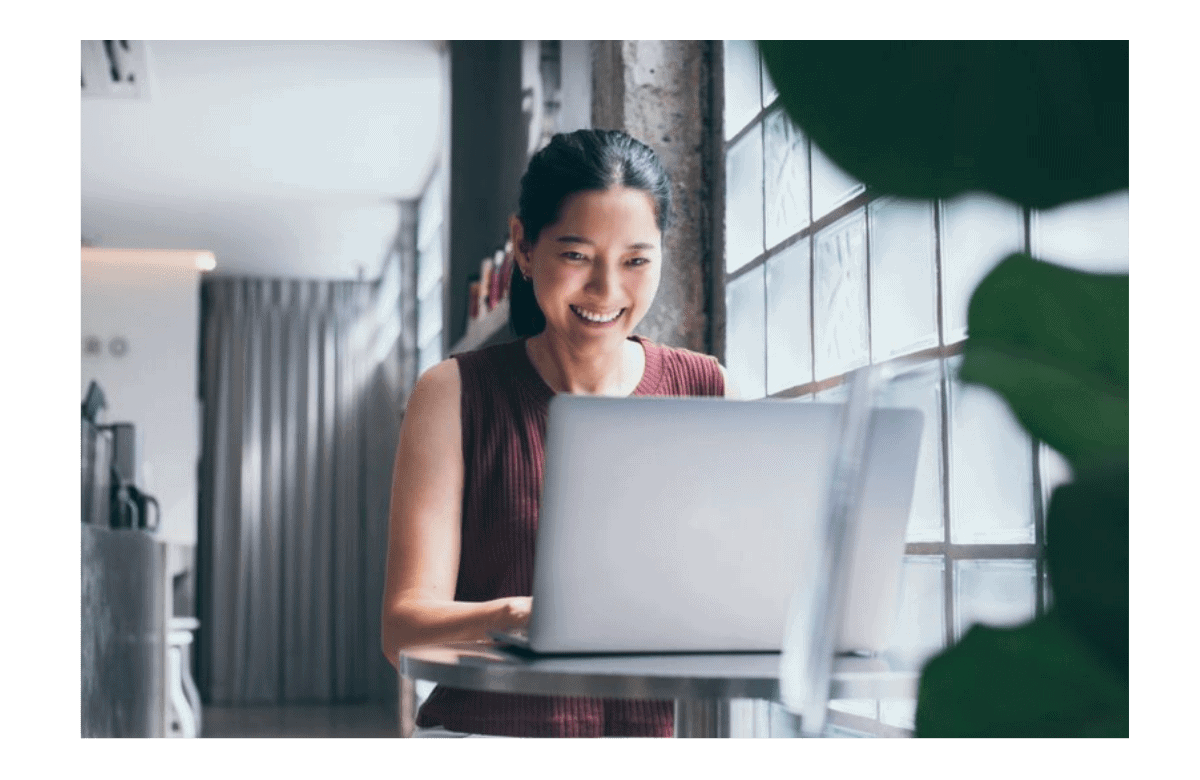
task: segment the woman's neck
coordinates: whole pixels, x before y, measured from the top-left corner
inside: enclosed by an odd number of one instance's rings
[[[623,396],[631,395],[641,379],[645,366],[645,352],[638,342],[627,339],[622,341],[617,349],[607,348],[584,349],[558,341],[544,331],[526,341],[526,348],[530,361],[548,386],[557,393],[588,395]]]

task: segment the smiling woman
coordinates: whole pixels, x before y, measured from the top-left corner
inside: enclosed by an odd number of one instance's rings
[[[629,395],[644,367],[644,351],[629,337],[654,300],[661,274],[661,233],[656,223],[654,203],[644,191],[620,186],[605,190],[577,192],[563,202],[561,217],[531,244],[518,217],[513,217],[511,229],[518,252],[518,270],[533,288],[537,307],[546,323],[542,331],[528,340],[530,359],[555,391],[595,394]],[[609,353],[621,357],[614,363],[603,359]]]
[[[550,399],[557,393],[601,395],[728,395],[723,370],[712,356],[661,346],[632,333],[654,301],[661,273],[663,234],[670,220],[670,182],[653,150],[617,131],[585,130],[555,137],[531,161],[521,183],[520,212],[510,221],[517,266],[512,285],[511,319],[518,341],[457,355],[432,367],[417,381],[404,418],[394,471],[382,637],[384,654],[395,664],[401,648],[450,641],[484,640],[490,632],[525,626],[531,613],[532,565],[544,460],[543,441]],[[416,725],[458,732],[515,736],[671,736],[673,703],[484,693],[438,687],[422,707]]]
[[[613,188],[630,189],[637,193],[633,210],[640,219],[639,230],[645,234],[638,248],[656,251],[655,265],[661,255],[662,236],[670,226],[672,201],[670,180],[653,150],[627,135],[616,131],[590,131],[559,135],[532,159],[522,180],[518,214],[513,221],[513,230],[520,230],[521,238],[528,245],[514,244],[523,258],[539,241],[543,229],[565,217],[576,196],[594,196]],[[513,275],[511,326],[519,336],[533,336],[545,329],[545,318],[527,274],[529,269],[522,265],[522,273]],[[650,199],[648,211],[639,200]],[[653,230],[645,223],[648,216],[653,222]]]

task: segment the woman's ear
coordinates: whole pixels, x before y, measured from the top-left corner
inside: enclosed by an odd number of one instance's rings
[[[528,277],[530,270],[527,266],[527,256],[529,249],[526,242],[523,225],[518,217],[515,214],[510,216],[509,224],[510,230],[510,238],[519,271],[524,275]]]

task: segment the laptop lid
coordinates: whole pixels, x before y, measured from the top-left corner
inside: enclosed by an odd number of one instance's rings
[[[546,439],[545,478],[535,550],[533,601],[528,643],[537,652],[588,652],[777,651],[781,647],[789,605],[825,499],[839,432],[840,404],[694,398],[608,398],[562,394],[551,400]],[[921,414],[913,410],[876,410],[864,512],[866,544],[856,562],[843,632],[845,649],[882,649],[894,605],[920,440]]]

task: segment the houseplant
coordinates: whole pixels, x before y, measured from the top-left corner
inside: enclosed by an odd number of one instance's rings
[[[1005,258],[980,282],[970,301],[960,380],[996,390],[1030,434],[1059,451],[1072,464],[1073,480],[1055,490],[1048,508],[1045,552],[1054,604],[1043,616],[1011,630],[976,626],[922,669],[916,717],[917,736],[1128,736],[1128,275],[1089,274],[1053,266],[1022,253]],[[969,191],[989,192],[1031,208],[1044,209],[1128,188],[1128,42],[1074,42],[841,42],[761,41],[760,51],[787,113],[834,162],[878,192],[909,198],[947,199]]]

